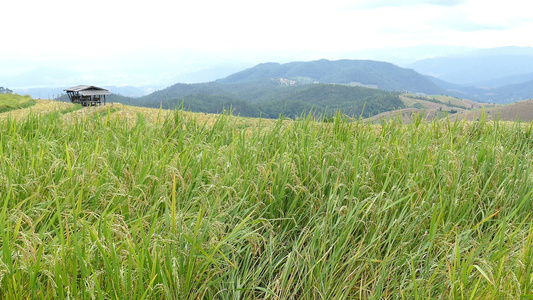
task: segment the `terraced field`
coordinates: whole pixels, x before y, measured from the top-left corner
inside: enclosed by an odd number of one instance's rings
[[[318,122],[311,117],[295,120],[265,120],[132,107],[120,104],[83,108],[52,101],[37,101],[35,106],[0,114],[0,299],[532,299],[533,294],[533,123],[451,120],[427,122],[417,117],[406,123],[392,120],[374,125],[337,115],[331,122]]]

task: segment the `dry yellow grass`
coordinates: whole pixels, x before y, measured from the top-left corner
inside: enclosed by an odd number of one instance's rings
[[[85,107],[81,109],[66,113],[61,116],[66,124],[71,124],[78,120],[97,114],[104,114],[109,111],[111,118],[118,118],[132,126],[136,123],[139,115],[142,115],[145,120],[149,123],[155,124],[164,122],[167,118],[172,116],[173,110],[149,108],[125,105],[120,103],[115,103],[102,106]],[[36,99],[37,104],[31,107],[12,111],[4,113],[0,113],[0,121],[9,117],[19,120],[25,118],[32,112],[35,114],[45,114],[70,108],[74,104],[50,100],[44,100]],[[273,125],[277,120],[267,119],[262,119],[239,117],[233,117],[234,122],[238,126],[248,127],[250,131],[261,122],[262,125]],[[201,124],[212,126],[220,115],[215,114],[201,113],[197,113],[182,111],[183,116],[196,119]]]
[[[417,103],[423,106],[424,108],[433,109],[451,110],[452,109],[457,110],[461,110],[461,107],[464,107],[468,109],[480,109],[484,106],[486,108],[496,106],[495,104],[481,103],[465,99],[460,99],[448,96],[425,96],[429,100],[424,100],[418,97],[407,94],[408,95],[400,95],[400,98],[407,107],[411,107]],[[442,102],[440,103],[432,102],[431,99],[436,100]]]
[[[482,118],[483,113],[485,114],[485,118],[490,120],[494,120],[498,119],[504,121],[512,121],[533,122],[533,99],[529,100],[521,101],[513,103],[507,105],[492,107],[470,111],[465,111],[458,113],[456,117],[461,119],[465,119],[469,121],[477,120]]]
[[[401,109],[393,111],[385,112],[367,119],[364,121],[368,121],[371,123],[379,123],[383,119],[389,120],[393,119],[398,120],[402,120],[402,123],[408,124],[410,122],[418,115],[423,115],[424,119],[431,120],[437,116],[437,109],[428,109],[408,108],[404,108],[406,109]]]
[[[401,119],[403,123],[408,123],[421,114],[425,120],[429,120],[446,117],[445,112],[456,111],[458,112],[448,116],[452,121],[457,118],[469,121],[480,119],[484,111],[487,119],[492,120],[498,118],[503,121],[514,121],[519,120],[530,123],[533,119],[533,99],[514,103],[507,105],[503,105],[473,102],[474,101],[446,96],[428,96],[427,98],[438,100],[443,103],[437,103],[416,98],[409,95],[401,95],[400,98],[408,108],[385,112],[365,120],[375,123],[380,122],[381,119]],[[424,108],[416,108],[410,107],[416,104],[420,105]],[[459,106],[469,108],[464,109]]]
[[[111,117],[116,117],[122,120],[127,121],[130,125],[134,125],[137,120],[138,114],[141,114],[145,119],[147,121],[151,123],[160,123],[173,114],[173,110],[140,107],[127,105],[116,103],[112,105],[88,108],[74,112],[83,115],[94,113],[93,111],[103,112],[109,109],[112,111]],[[201,124],[205,124],[208,126],[214,125],[219,116],[218,114],[200,113],[183,111],[180,113],[187,117],[196,119]],[[235,124],[242,126],[247,126],[251,127],[259,123],[259,119],[254,118],[238,117],[234,116]],[[260,121],[264,124],[274,124],[276,120],[266,119]]]
[[[103,114],[109,111],[112,118],[118,118],[132,126],[137,122],[138,116],[142,115],[147,122],[154,124],[163,122],[175,112],[171,110],[130,106],[119,103],[115,103],[104,106],[86,107],[62,115],[63,120],[68,124],[72,124],[75,120],[84,118],[98,113]],[[450,115],[451,121],[457,118],[469,121],[480,119],[484,110],[486,118],[490,120],[498,118],[503,121],[513,121],[520,120],[524,122],[533,122],[533,99],[505,105],[474,110],[466,110],[454,108],[460,112]],[[368,119],[372,123],[379,122],[381,118],[390,119],[401,119],[403,123],[407,124],[416,116],[422,114],[427,121],[438,117],[440,104],[408,98],[402,96],[402,100],[408,104],[411,99],[423,105],[426,109],[408,108],[395,111],[386,112]],[[36,114],[44,114],[67,109],[74,104],[50,100],[36,100],[36,105],[28,108],[20,109],[0,114],[0,120],[10,117],[19,120],[25,118],[32,112]],[[233,117],[234,125],[246,127],[251,131],[260,124],[268,127],[278,120],[240,117]],[[182,111],[183,116],[196,119],[198,123],[212,126],[220,115],[204,113],[197,113]],[[475,107],[480,107],[484,104],[472,102]],[[470,100],[461,100],[464,105]]]
[[[73,104],[50,100],[36,100],[36,105],[27,108],[15,110],[3,113],[0,113],[0,120],[8,118],[10,116],[15,119],[22,119],[28,116],[32,112],[36,114],[44,114],[52,112],[58,110],[62,110],[73,106]]]

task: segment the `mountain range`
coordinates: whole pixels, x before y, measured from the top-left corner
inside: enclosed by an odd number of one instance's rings
[[[301,61],[282,63],[261,63],[243,70],[236,64],[231,65],[238,72],[229,72],[230,65],[197,70],[187,75],[198,80],[208,78],[209,82],[197,83],[176,83],[165,88],[154,86],[104,86],[117,95],[113,96],[116,101],[151,107],[173,107],[181,105],[194,111],[215,112],[230,108],[243,115],[273,117],[281,115],[295,116],[304,111],[329,112],[342,108],[352,114],[364,113],[369,115],[401,107],[401,101],[397,101],[399,93],[414,93],[420,95],[446,95],[483,102],[508,103],[533,98],[533,48],[507,47],[490,49],[466,49],[461,53],[459,48],[455,54],[442,57],[427,58],[401,66],[382,61],[349,59]],[[60,70],[38,69],[18,76],[10,76],[9,80],[28,85],[38,80],[47,85],[71,82],[60,80],[65,76],[78,83],[85,83],[83,73]],[[52,89],[41,87],[30,89],[13,89],[17,92],[39,93],[41,97],[60,94],[65,87]],[[183,82],[186,78],[177,76],[174,81]],[[168,74],[179,74],[168,70]]]
[[[229,76],[217,81],[221,83],[231,83],[250,82],[274,78],[285,78],[300,83],[309,83],[313,82],[356,85],[366,86],[388,91],[414,91],[422,93],[433,94],[444,91],[427,78],[410,69],[401,68],[391,63],[368,60],[340,60],[332,61],[323,59],[309,62],[293,62],[284,64],[274,63],[264,63]]]
[[[277,117],[280,113],[294,116],[304,110],[332,111],[343,108],[353,114],[362,113],[361,108],[365,105],[365,113],[370,115],[402,107],[400,101],[391,101],[389,108],[381,105],[373,106],[372,97],[393,99],[400,93],[415,93],[421,95],[448,95],[458,98],[484,102],[507,103],[531,98],[533,94],[533,84],[529,81],[524,81],[528,75],[508,75],[512,72],[505,73],[507,80],[510,84],[491,87],[469,86],[450,82],[428,75],[423,75],[413,69],[403,68],[386,62],[367,60],[337,60],[333,61],[322,59],[308,62],[272,63],[263,63],[209,83],[185,84],[176,84],[164,89],[136,99],[129,99],[127,103],[152,107],[169,107],[181,105],[193,111],[218,112],[225,108],[231,107],[237,112],[247,116]],[[449,65],[457,65],[456,70],[464,61],[465,57],[459,57],[454,61],[448,60]],[[351,103],[360,109],[347,110]],[[425,63],[419,62],[416,66],[422,69]],[[484,78],[494,80],[496,75]],[[494,58],[486,54],[484,59]],[[428,64],[432,64],[432,60],[424,60]],[[530,57],[521,53],[519,57]],[[525,68],[516,72],[528,70]]]
[[[453,55],[423,59],[405,66],[412,68],[418,72],[427,76],[440,87],[446,89],[448,94],[477,101],[503,103],[508,103],[533,98],[533,47],[502,47],[500,48],[476,49]]]
[[[502,86],[508,84],[514,84],[529,80],[531,80],[531,73],[533,73],[533,48],[527,47],[503,47],[499,48],[480,49],[466,52],[460,54],[422,59],[406,65],[406,67],[411,68],[422,74],[432,76],[448,82],[466,86],[480,86],[490,88]]]
[[[319,114],[335,113],[338,108],[348,115],[374,115],[384,111],[404,107],[398,95],[403,92],[415,92],[427,94],[441,94],[445,91],[427,77],[409,69],[401,68],[390,63],[367,60],[342,60],[332,61],[323,59],[309,62],[271,63],[263,63],[212,82],[192,84],[177,84],[143,97],[127,100],[125,103],[151,107],[174,107],[180,105],[192,111],[217,112],[231,107],[235,113],[247,116],[277,117],[281,115],[297,118],[303,111],[313,111]]]

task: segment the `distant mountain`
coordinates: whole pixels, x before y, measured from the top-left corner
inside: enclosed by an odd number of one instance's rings
[[[15,93],[22,95],[28,95],[35,99],[54,99],[61,95],[61,94],[65,93],[61,87],[56,87],[58,88],[17,88],[13,89]]]
[[[105,85],[101,87],[103,87],[107,89],[111,92],[115,94],[118,94],[127,97],[141,97],[149,94],[155,91],[160,88],[162,87],[160,86],[151,85],[141,86],[107,86]]]
[[[331,61],[323,59],[321,60],[306,62],[295,62],[283,64],[275,63],[264,63],[229,76],[217,81],[223,83],[228,83],[251,82],[261,80],[266,80],[272,78],[285,78],[298,82],[302,81],[306,83],[312,82],[346,84],[373,86],[379,89],[390,91],[402,91],[417,92],[429,94],[438,94],[444,91],[442,89],[426,78],[413,70],[401,68],[390,63],[368,60],[343,60]]]
[[[416,93],[441,94],[447,91],[425,77],[412,70],[401,68],[389,63],[366,60],[345,60],[331,61],[323,59],[309,62],[293,62],[284,64],[274,63],[263,63],[212,82],[193,84],[177,84],[143,97],[130,100],[130,104],[152,107],[174,107],[182,104],[188,110],[203,112],[217,112],[231,107],[235,113],[244,116],[259,116],[275,118],[281,115],[293,117],[298,116],[304,111],[313,111],[318,114],[333,113],[338,109],[348,115],[373,115],[378,113],[403,107],[398,92],[408,91]]]
[[[509,103],[533,98],[533,79],[531,81],[508,85],[493,89],[488,91],[485,97],[490,100],[494,102],[503,103]],[[504,98],[506,100],[500,100]]]
[[[41,67],[15,75],[0,77],[0,81],[4,84],[12,87],[15,89],[22,89],[32,87],[34,88],[39,87],[43,88],[60,86],[65,85],[73,85],[84,80],[84,78],[82,74],[78,72],[62,69]]]
[[[477,82],[473,84],[473,85],[477,87],[494,88],[502,87],[508,85],[517,84],[526,82],[531,81],[533,81],[533,72],[529,73],[527,73],[515,75],[512,75],[484,81]]]
[[[533,72],[533,48],[529,47],[501,47],[503,48],[482,49],[464,53],[465,54],[425,59],[407,65],[422,74],[427,75],[456,84],[464,85],[477,86],[484,82],[492,82],[491,87],[505,85],[496,83],[506,77],[507,83],[519,83],[519,77],[525,74],[529,74]],[[508,81],[510,77],[513,78],[511,82]]]
[[[408,66],[421,73],[427,75],[430,80],[441,88],[446,90],[447,95],[485,102],[507,103],[529,99],[533,98],[533,90],[531,86],[533,79],[533,47],[500,47],[502,48],[480,49],[457,55],[420,60]]]
[[[419,60],[428,58],[455,55],[476,50],[476,48],[461,46],[429,45],[416,45],[418,46],[396,47],[378,48],[361,50],[359,51],[344,52],[336,56],[338,57],[366,59],[390,62],[401,67],[408,67],[409,64]]]
[[[445,94],[460,98],[464,98],[476,101],[485,102],[490,102],[502,104],[525,100],[533,98],[533,80],[496,87],[491,88],[489,87],[483,87],[467,86],[450,83],[430,76],[427,77],[442,88],[446,90]],[[527,79],[527,76],[523,76],[519,78]]]
[[[216,65],[199,70],[180,74],[172,78],[173,82],[188,83],[198,83],[214,81],[218,79],[223,78],[237,72],[247,68],[251,66],[250,64],[238,63],[233,63],[223,64],[221,63]]]

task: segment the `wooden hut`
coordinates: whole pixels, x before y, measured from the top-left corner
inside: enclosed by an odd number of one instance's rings
[[[97,105],[106,104],[106,95],[110,95],[109,91],[106,89],[94,86],[84,85],[80,85],[71,88],[65,89],[69,98],[72,103],[79,103],[84,106],[92,106]]]

